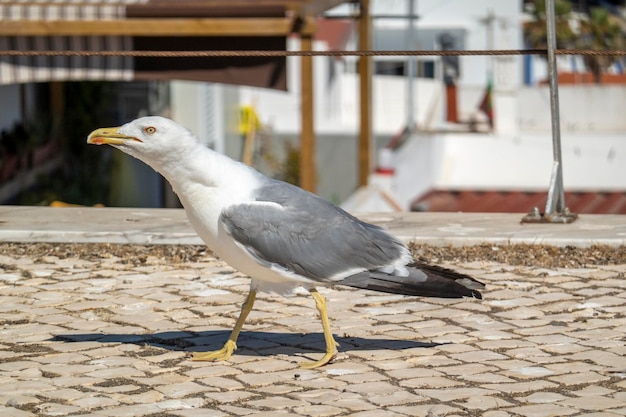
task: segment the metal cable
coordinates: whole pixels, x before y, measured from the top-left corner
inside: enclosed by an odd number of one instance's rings
[[[150,51],[108,50],[104,51],[50,50],[0,50],[0,56],[104,56],[172,58],[189,57],[278,57],[301,56],[478,56],[485,55],[496,56],[519,55],[547,55],[547,49],[525,49],[523,50],[455,50],[437,51],[415,50],[390,50],[376,51],[366,50],[344,51],[293,51],[237,50],[213,50],[179,51]],[[626,51],[618,50],[589,50],[559,49],[554,52],[558,55],[614,56],[626,56]]]

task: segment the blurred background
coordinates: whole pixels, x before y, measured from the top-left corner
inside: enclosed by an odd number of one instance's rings
[[[134,207],[179,207],[178,200],[164,180],[147,166],[110,147],[87,146],[86,137],[94,128],[119,125],[143,115],[165,115],[188,127],[208,146],[251,165],[267,174],[297,184],[301,182],[303,81],[300,57],[158,57],[1,54],[5,51],[107,51],[300,50],[304,41],[293,26],[278,28],[283,22],[304,22],[292,16],[301,14],[312,23],[312,50],[337,51],[361,49],[358,18],[365,4],[358,1],[197,1],[181,0],[18,1],[2,0],[0,4],[0,204],[36,205],[65,204]],[[312,81],[315,148],[310,148],[315,168],[313,192],[351,211],[406,211],[525,212],[545,203],[552,167],[552,143],[547,63],[544,55],[419,56],[377,55],[371,58],[371,140],[364,151],[372,155],[365,182],[359,179],[360,129],[359,56],[314,56]],[[626,80],[624,56],[586,55],[557,56],[564,177],[567,206],[575,213],[626,213]],[[373,51],[419,50],[424,51],[546,49],[545,1],[537,0],[369,0],[370,46]],[[624,51],[626,28],[624,0],[556,0],[557,47],[563,49]],[[214,20],[215,28],[202,33],[167,33],[168,23],[201,17]]]

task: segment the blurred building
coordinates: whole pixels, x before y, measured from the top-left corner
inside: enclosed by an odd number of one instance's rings
[[[372,103],[374,138],[372,153],[377,156],[369,186],[357,190],[357,134],[359,126],[359,95],[356,57],[314,57],[314,103],[318,194],[353,211],[415,210],[473,210],[468,201],[484,201],[478,210],[527,212],[547,190],[552,164],[549,97],[544,58],[512,56],[410,57],[412,56],[373,56]],[[247,132],[241,126],[242,109],[251,109],[259,121],[254,143],[253,164],[270,175],[277,172],[290,144],[298,146],[301,131],[300,58],[286,58],[284,88],[276,89],[204,81],[178,75],[175,81],[141,81],[138,88],[145,88],[148,96],[117,107],[125,110],[117,116],[121,122],[146,113],[163,113],[189,127],[209,146],[239,159]],[[374,50],[524,49],[522,25],[526,18],[520,0],[413,0],[371,0]],[[626,212],[618,197],[626,191],[626,122],[619,113],[626,94],[624,84],[560,84],[565,187],[569,192],[607,195],[619,203],[588,205],[585,210]],[[314,50],[349,50],[358,48],[353,16],[359,11],[350,2],[325,12],[317,22]],[[28,112],[28,105],[14,106],[15,102],[30,103],[31,83],[0,85],[0,128],[6,127]],[[153,177],[120,194],[124,205],[171,205],[175,203]],[[585,70],[578,59],[560,59],[560,70],[574,77]],[[148,202],[128,199],[147,183],[156,191]],[[298,50],[300,41],[296,36],[285,39],[287,49]],[[129,72],[117,71],[119,77],[128,77]],[[122,103],[131,102],[121,93]],[[154,176],[149,170],[141,175]]]

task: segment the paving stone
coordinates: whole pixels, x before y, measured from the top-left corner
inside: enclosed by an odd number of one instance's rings
[[[282,384],[277,384],[269,386],[255,388],[255,392],[261,395],[266,395],[264,394],[273,395],[290,395],[302,391],[306,389],[305,387],[292,385],[287,383]]]
[[[370,382],[384,381],[390,379],[385,375],[375,371],[370,372],[350,374],[336,375],[335,378],[346,382],[349,384],[356,384]]]
[[[42,400],[39,398],[35,397],[31,395],[16,395],[18,396],[11,395],[5,396],[0,394],[0,405],[5,405],[11,407],[22,407],[28,405],[39,404]]]
[[[469,413],[489,417],[585,415],[595,417],[626,415],[625,370],[626,281],[616,275],[626,271],[621,265],[569,270],[524,267],[480,262],[460,268],[488,283],[484,301],[435,300],[383,295],[349,289],[321,289],[329,304],[332,326],[342,345],[334,362],[317,370],[299,369],[298,362],[318,359],[325,345],[314,305],[307,293],[290,298],[261,294],[240,339],[240,348],[228,362],[189,362],[188,352],[219,347],[228,336],[248,289],[249,280],[208,255],[198,262],[170,261],[149,255],[140,267],[113,256],[95,262],[51,257],[15,259],[0,254],[0,263],[30,270],[30,278],[0,270],[0,324],[0,359],[0,416],[70,415],[78,417],[111,417],[164,415],[186,417],[290,415],[297,416],[465,416]]]
[[[491,410],[493,411],[488,411],[482,414],[482,417],[509,417],[511,414],[507,412],[502,410],[497,410],[495,411]]]
[[[438,377],[430,377],[428,378],[417,378],[407,379],[400,381],[400,385],[412,388],[443,388],[452,387],[456,386],[463,385],[463,383],[450,378]]]
[[[329,405],[305,405],[307,406],[295,407],[292,411],[299,414],[299,415],[315,417],[330,417],[345,413],[345,409],[344,409]]]
[[[123,393],[134,392],[139,390],[142,388],[138,385],[124,384],[123,385],[109,386],[91,386],[90,389],[94,391],[104,392],[109,394],[114,393]]]
[[[537,344],[541,349],[549,352],[560,353],[567,353],[573,351],[570,349],[580,349],[587,350],[587,349],[578,345],[579,341],[580,340],[560,334],[561,329],[557,333],[549,335],[544,335],[536,336],[532,334],[528,334],[527,340]]]
[[[553,389],[558,386],[556,383],[544,380],[533,380],[535,381],[523,382],[506,383],[494,384],[485,384],[481,386],[490,389],[496,390],[504,393],[517,394],[538,391],[544,390]]]
[[[532,394],[525,397],[520,397],[520,400],[526,402],[538,404],[550,404],[557,403],[564,400],[569,398],[565,396],[558,393],[552,392],[537,392]]]
[[[281,410],[294,408],[295,407],[303,406],[305,403],[300,400],[296,400],[281,396],[274,396],[274,397],[255,400],[249,400],[245,402],[249,406],[259,408],[268,408]]]
[[[535,379],[539,377],[543,377],[555,374],[555,371],[539,366],[524,366],[520,367],[510,367],[505,369],[504,375],[510,376],[521,379]]]
[[[119,367],[99,369],[93,371],[86,374],[88,376],[96,378],[124,378],[143,375],[143,372],[129,366]]]
[[[428,378],[438,376],[443,376],[442,372],[434,369],[428,368],[409,367],[402,369],[393,369],[384,373],[390,377],[402,380],[417,378]],[[404,366],[407,366],[406,362],[404,362]]]
[[[446,344],[450,343],[459,344],[470,342],[475,340],[475,338],[472,334],[465,332],[467,333],[452,333],[434,337],[430,338],[430,342],[435,343]]]
[[[407,358],[407,362],[408,362],[414,366],[423,367],[421,366],[437,367],[457,365],[461,364],[461,362],[450,357],[443,355],[432,355],[428,356],[419,356]]]
[[[243,388],[243,385],[238,381],[234,379],[221,377],[211,377],[207,378],[197,379],[196,381],[202,384],[205,388],[205,390],[238,390]]]
[[[401,415],[416,417],[449,417],[457,415],[462,416],[468,414],[461,408],[454,407],[444,404],[426,404],[422,405],[396,406],[391,407],[388,409]]]
[[[509,307],[517,307],[517,308],[511,310],[500,312],[494,315],[503,319],[513,319],[520,320],[539,317],[543,317],[545,314],[544,312],[538,309],[525,307],[518,307],[518,306],[522,303],[518,304],[517,300],[512,299],[505,302],[494,302],[496,307],[502,307],[505,305]],[[518,324],[522,322],[517,322]]]
[[[473,351],[449,355],[453,358],[464,362],[481,363],[498,360],[507,359],[509,358],[502,354],[495,352],[487,350],[477,350]]]
[[[479,362],[475,362],[477,363],[472,363],[460,365],[444,367],[439,368],[440,371],[447,375],[456,376],[462,376],[467,377],[468,375],[472,375],[485,373],[497,369],[496,367],[486,365]]]
[[[9,384],[3,384],[2,393],[3,396],[8,396],[13,397],[18,396],[31,395],[34,393],[44,393],[48,391],[56,389],[52,384],[50,384],[43,380],[17,380],[17,377],[16,380]]]
[[[394,412],[385,410],[368,410],[370,411],[365,411],[352,414],[353,417],[395,417],[397,416]]]
[[[367,401],[366,397],[361,396],[357,397],[353,397],[342,395],[334,401],[332,405],[348,410],[352,413],[363,411],[380,410],[379,407]]]
[[[590,395],[585,397],[572,398],[562,401],[560,404],[582,410],[592,411],[595,410],[608,410],[626,407],[626,402],[618,400],[605,396],[594,396]]]
[[[202,408],[196,408],[198,409],[176,410],[170,414],[180,417],[225,417],[229,415],[221,411],[212,409]]]
[[[30,412],[24,411],[11,407],[7,407],[0,405],[0,414],[4,417],[33,417],[37,416],[35,414]]]
[[[571,394],[576,395],[581,397],[592,396],[608,396],[615,391],[599,386],[587,386],[580,390],[576,391],[570,391]],[[626,400],[626,396],[624,399]]]
[[[243,372],[263,373],[280,371],[297,368],[291,361],[286,361],[270,358],[268,359],[242,364],[240,368]]]
[[[180,398],[187,397],[191,395],[200,393],[206,391],[206,387],[202,385],[196,383],[192,381],[187,381],[176,384],[163,385],[155,387],[156,390],[163,393],[167,398]]]
[[[70,402],[80,398],[84,396],[84,393],[75,389],[67,388],[62,389],[57,389],[50,391],[41,392],[39,395],[46,398],[51,399],[57,400],[65,402]]]
[[[380,407],[387,407],[391,405],[402,405],[410,403],[416,403],[425,400],[425,398],[411,393],[406,391],[397,390],[390,393],[384,393],[380,394],[376,393],[368,397],[368,401],[373,403]]]
[[[464,402],[455,402],[458,404],[462,405],[464,408],[472,410],[480,410],[485,411],[504,408],[512,406],[513,404],[501,398],[494,396],[479,395],[470,397]]]
[[[239,403],[252,397],[257,397],[259,394],[241,390],[236,391],[222,392],[205,392],[204,397],[216,403]]]
[[[160,410],[156,405],[152,404],[135,404],[128,406],[124,406],[110,407],[105,410],[107,411],[99,410],[96,415],[100,416],[117,417],[140,417],[158,413]]]
[[[595,372],[591,372],[575,373],[569,374],[552,377],[549,377],[550,380],[565,385],[571,385],[590,384],[608,380],[610,378],[607,376],[601,375]]]
[[[510,408],[508,411],[512,412],[515,415],[519,415],[531,417],[557,417],[573,415],[577,414],[578,411],[576,409],[568,408],[553,404],[541,404],[537,405],[530,405],[518,407]]]
[[[219,365],[218,363],[214,363],[210,366],[206,366],[206,363],[200,362],[190,362],[189,364],[192,368],[185,371],[184,370],[184,374],[192,378],[217,377],[241,374],[242,371],[231,366],[225,365]]]
[[[248,408],[244,407],[227,405],[222,405],[224,406],[220,406],[220,409],[225,411],[229,416],[248,416],[256,412],[255,411],[255,410]]]
[[[357,393],[366,395],[377,394],[389,393],[397,391],[397,387],[393,385],[388,382],[380,381],[374,382],[368,382],[357,384],[351,384],[346,387],[346,390]]]
[[[119,405],[119,401],[113,399],[108,397],[102,396],[91,396],[87,397],[83,396],[83,397],[72,401],[72,405],[78,406],[82,411],[89,410],[97,408],[100,409]]]
[[[40,414],[47,416],[63,416],[74,413],[78,412],[80,409],[80,407],[72,405],[61,404],[57,403],[41,403],[35,407]]]
[[[286,380],[295,380],[295,372],[290,377],[283,374],[272,373],[264,374],[246,374],[236,375],[236,378],[248,386],[253,387],[265,386],[280,383]]]
[[[454,387],[456,388],[436,389],[438,390],[430,389],[416,389],[415,392],[420,395],[430,398],[435,398],[443,402],[454,401],[479,396],[486,396],[491,394],[494,392],[490,389],[476,388]]]
[[[42,324],[33,324],[14,326],[0,330],[0,335],[5,340],[17,340],[22,343],[44,342],[53,338],[55,334],[60,333],[66,329],[58,326]]]
[[[605,351],[590,350],[579,353],[577,353],[571,356],[571,360],[585,360],[590,361],[603,366],[616,368],[622,366],[626,363],[624,357]]]
[[[497,374],[492,372],[483,373],[468,375],[464,375],[463,377],[466,381],[480,384],[491,383],[491,384],[496,383],[511,383],[515,382],[515,380],[505,376],[501,374]]]
[[[151,375],[148,377],[137,376],[127,375],[133,381],[140,384],[152,386],[156,386],[164,384],[176,384],[183,383],[189,380],[189,378],[177,372],[169,372],[156,375]]]

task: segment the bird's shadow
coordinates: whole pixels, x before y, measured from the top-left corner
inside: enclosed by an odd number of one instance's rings
[[[156,347],[174,351],[197,352],[215,350],[221,348],[228,337],[229,331],[214,330],[202,332],[171,331],[148,334],[131,334],[77,333],[57,335],[49,340],[70,343],[81,342],[88,342],[132,344]],[[240,336],[237,344],[239,348],[237,354],[260,356],[283,354],[308,353],[325,350],[323,333],[310,333],[306,334],[274,332],[244,331]],[[415,348],[429,348],[439,346],[446,343],[432,343],[408,340],[398,340],[383,338],[367,338],[346,336],[342,337],[335,336],[335,340],[340,344],[339,351],[400,350]]]

